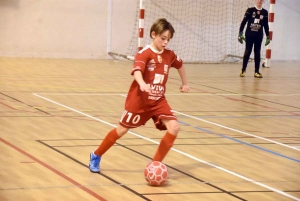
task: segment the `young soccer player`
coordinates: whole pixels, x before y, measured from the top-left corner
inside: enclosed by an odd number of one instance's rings
[[[264,27],[265,33],[267,37],[265,45],[266,47],[270,42],[269,34],[268,15],[268,11],[261,7],[264,0],[255,0],[255,7],[248,8],[241,23],[239,31],[238,41],[243,45],[243,39],[246,43],[245,51],[244,53],[242,71],[241,69],[240,77],[244,77],[246,72],[247,66],[252,50],[254,44],[254,50],[255,70],[254,77],[258,78],[262,78],[262,74],[259,72],[261,55],[260,54],[261,49],[261,45],[263,38],[263,31],[262,27]],[[246,35],[245,33],[246,39],[243,35],[244,26],[247,22]]]
[[[182,65],[182,60],[171,50],[165,48],[173,36],[175,31],[170,22],[163,18],[156,21],[152,26],[150,32],[150,37],[153,39],[151,45],[148,45],[141,50],[136,54],[134,64],[130,74],[134,76],[134,79],[128,92],[125,104],[125,109],[117,127],[108,133],[98,148],[90,154],[90,159],[89,168],[91,172],[100,172],[99,164],[102,156],[118,139],[128,132],[129,129],[135,128],[145,124],[151,117],[157,129],[162,130],[167,130],[161,141],[153,158],[153,161],[162,161],[173,145],[179,131],[180,127],[165,97],[166,85],[170,68],[173,67],[177,69],[182,81],[180,89],[181,92],[188,92],[189,88],[186,76],[185,69]]]

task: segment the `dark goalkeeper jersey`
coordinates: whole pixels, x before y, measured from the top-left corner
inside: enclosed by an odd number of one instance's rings
[[[245,36],[256,36],[263,37],[263,28],[261,27],[264,27],[265,32],[266,36],[269,36],[268,14],[268,11],[262,8],[260,10],[255,7],[251,7],[246,10],[244,18],[242,22],[241,23],[239,32],[243,32],[244,28],[247,22],[247,26]]]

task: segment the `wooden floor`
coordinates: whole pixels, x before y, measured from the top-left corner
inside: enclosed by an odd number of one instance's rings
[[[89,153],[97,147],[108,131],[117,125],[124,108],[125,96],[133,77],[129,74],[133,63],[126,61],[10,58],[0,58],[0,195],[0,201],[64,200],[69,201],[115,200],[128,201],[142,200],[183,201],[189,200],[218,201],[249,200],[254,201],[275,201],[300,200],[300,62],[273,62],[272,67],[260,69],[264,79],[253,78],[253,63],[250,63],[245,78],[239,78],[241,64],[209,64],[186,65],[191,90],[189,94],[179,93],[180,78],[175,69],[172,69],[167,87],[167,98],[181,125],[181,130],[173,148],[163,162],[168,166],[169,178],[165,186],[157,187],[148,186],[143,176],[143,170],[155,153],[157,145],[164,133],[155,129],[150,120],[145,127],[134,129],[118,141],[103,157],[101,163],[101,174],[93,174],[88,170]]]

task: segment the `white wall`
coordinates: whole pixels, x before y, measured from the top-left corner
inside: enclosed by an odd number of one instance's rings
[[[45,57],[86,58],[100,58],[106,56],[106,39],[107,35],[106,31],[107,17],[107,0],[0,0],[0,55],[5,56]]]
[[[272,47],[272,60],[300,60],[300,0],[277,0],[274,9],[275,16],[274,19],[274,28],[273,39],[271,49]]]
[[[0,56],[37,57],[62,58],[97,58],[101,59],[110,58],[107,54],[107,45],[108,39],[107,35],[108,7],[109,0],[0,0]],[[300,60],[300,0],[277,0],[275,6],[275,13],[274,34],[272,44],[272,60]],[[136,19],[138,0],[113,0],[111,52],[125,53],[130,42]]]
[[[130,43],[130,41],[132,37],[133,32],[135,23],[138,19],[136,19],[137,14],[138,10],[138,0],[112,0],[113,1],[112,26],[112,34],[111,47],[111,51],[123,54],[125,54]],[[138,44],[137,40],[135,44]]]

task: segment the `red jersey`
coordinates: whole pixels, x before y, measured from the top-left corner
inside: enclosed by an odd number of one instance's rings
[[[159,52],[153,48],[149,45],[146,46],[136,54],[134,64],[131,72],[132,76],[134,72],[138,70],[141,71],[144,80],[146,84],[150,85],[150,93],[145,92],[141,91],[138,83],[134,80],[131,85],[128,93],[125,105],[125,110],[138,113],[153,110],[159,108],[160,102],[166,102],[165,100],[166,84],[168,79],[169,69],[172,67],[178,69],[182,67],[182,61],[172,50],[166,49]]]

